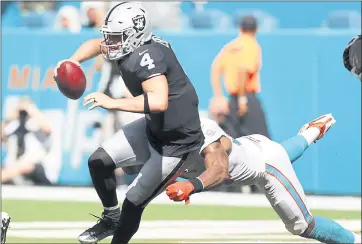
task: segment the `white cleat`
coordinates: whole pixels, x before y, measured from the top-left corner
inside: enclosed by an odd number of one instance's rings
[[[299,133],[301,133],[308,129],[312,127],[319,129],[320,133],[320,134],[317,139],[318,140],[322,138],[327,132],[336,122],[336,121],[332,115],[333,114],[327,114],[319,117],[310,122],[305,124],[299,131]]]

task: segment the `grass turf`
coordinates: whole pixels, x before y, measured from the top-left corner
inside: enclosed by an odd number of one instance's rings
[[[176,203],[171,205],[160,205],[152,204],[147,207],[143,215],[143,220],[274,220],[279,218],[272,208],[258,207],[217,206],[185,205]],[[2,211],[7,211],[15,222],[24,221],[96,221],[96,219],[87,213],[92,213],[96,215],[101,215],[102,208],[100,203],[86,202],[65,202],[47,201],[25,200],[2,200]],[[312,214],[334,219],[361,219],[361,211],[349,211],[319,210],[312,210]]]

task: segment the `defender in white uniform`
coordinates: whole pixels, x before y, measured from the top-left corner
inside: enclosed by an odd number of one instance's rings
[[[205,138],[205,142],[200,151],[201,155],[205,148],[215,142],[221,142],[229,156],[228,175],[229,180],[247,185],[255,184],[262,190],[273,208],[284,223],[287,230],[293,234],[327,243],[360,243],[360,236],[356,235],[350,231],[345,229],[334,221],[313,215],[305,203],[305,195],[302,187],[292,167],[292,162],[299,158],[308,147],[315,141],[321,139],[335,122],[333,115],[329,114],[320,117],[303,126],[297,135],[280,144],[271,140],[261,135],[252,135],[234,139],[228,135],[213,121],[209,119],[201,119],[202,128]],[[166,192],[170,199],[177,201],[188,200],[190,195],[194,193],[188,182],[176,182],[167,187]]]
[[[233,143],[229,157],[229,174],[230,180],[241,183],[244,185],[257,185],[260,190],[263,191],[274,209],[283,221],[287,229],[293,234],[302,234],[307,228],[312,219],[312,215],[304,203],[305,195],[302,187],[294,171],[289,157],[285,149],[279,143],[272,141],[266,137],[261,135],[254,135],[242,137],[235,140],[229,136],[213,121],[209,119],[202,119],[202,127],[205,137],[205,143],[202,149],[223,137],[230,139]]]

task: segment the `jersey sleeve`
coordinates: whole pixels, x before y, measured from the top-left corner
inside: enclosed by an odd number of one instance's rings
[[[204,143],[201,148],[200,151],[200,155],[204,149],[209,145],[218,140],[223,136],[228,136],[219,126],[216,122],[210,119],[206,118],[200,118],[202,131],[204,135],[205,138]]]
[[[247,46],[240,52],[239,57],[239,65],[247,70],[248,72],[253,73],[257,71],[261,66],[261,53],[260,49],[257,46],[253,45],[249,45],[251,46]]]
[[[165,61],[164,55],[160,49],[156,47],[152,46],[149,46],[138,51],[135,66],[135,71],[134,71],[138,79],[142,82],[148,79],[154,75],[161,74],[166,74],[167,70],[167,65]]]

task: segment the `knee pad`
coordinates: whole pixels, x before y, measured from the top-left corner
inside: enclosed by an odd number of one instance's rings
[[[301,220],[295,219],[295,221],[293,223],[285,224],[286,229],[292,234],[295,235],[300,235],[304,233],[307,229],[309,225],[308,224],[305,220]]]
[[[88,162],[88,166],[90,170],[97,171],[102,171],[106,170],[108,171],[112,171],[116,168],[114,163],[113,160],[103,148],[99,148],[89,157]]]
[[[288,231],[289,232],[294,235],[299,235],[305,232],[309,225],[306,219],[303,214],[296,209],[291,208],[291,203],[284,200],[281,200],[275,205],[273,207],[276,212],[283,222],[285,226],[285,227]],[[272,191],[276,188],[274,184],[269,184],[264,187],[267,187],[266,191]]]

